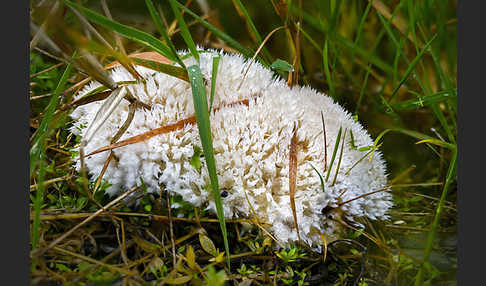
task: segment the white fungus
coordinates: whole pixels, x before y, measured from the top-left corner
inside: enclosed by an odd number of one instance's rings
[[[351,115],[330,98],[308,87],[289,87],[286,82],[257,62],[252,63],[244,79],[243,74],[249,62],[239,55],[204,50],[200,55],[199,65],[207,84],[206,91],[210,94],[213,57],[222,56],[219,65],[213,106],[218,108],[210,116],[215,158],[220,188],[227,196],[222,199],[225,217],[254,217],[253,208],[260,223],[284,246],[298,240],[291,208],[289,192],[289,150],[295,122],[298,147],[295,204],[301,240],[315,249],[320,249],[323,234],[328,242],[338,238],[344,221],[355,222],[356,218],[387,219],[386,211],[392,206],[392,197],[387,186],[386,168],[380,152],[375,151],[371,160],[359,148],[373,145],[372,139],[359,123],[352,119]],[[201,157],[202,168],[197,169],[190,164],[195,148],[202,146],[196,124],[188,124],[182,129],[155,136],[148,140],[114,149],[115,160],[111,161],[103,177],[112,185],[107,191],[110,195],[119,194],[143,181],[150,192],[158,193],[162,187],[196,206],[215,211],[205,160]],[[151,109],[138,108],[129,127],[120,139],[121,140],[195,116],[190,83],[137,65],[137,69],[146,83],[127,84],[127,89],[138,100],[149,105]],[[85,146],[85,154],[108,145],[127,118],[129,101],[123,99]],[[98,101],[77,107],[70,116],[75,120],[71,132],[82,137],[104,101]],[[327,172],[324,168],[325,163],[329,166],[340,127],[347,133],[337,176],[334,180],[340,154],[341,143],[323,191],[319,175],[312,166],[316,168],[325,180]],[[110,152],[100,152],[84,159],[92,181],[100,175]],[[120,66],[112,69],[111,76],[117,82],[134,80],[131,74]],[[80,98],[101,85],[92,81],[75,98]],[[324,141],[321,111],[324,116],[327,146]],[[184,61],[188,65],[196,63],[192,57]],[[244,99],[248,99],[248,104],[233,104]],[[80,168],[79,159],[75,167]]]

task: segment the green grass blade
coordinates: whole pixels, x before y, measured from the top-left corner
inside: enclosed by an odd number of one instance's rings
[[[192,90],[193,100],[198,128],[204,155],[208,172],[210,178],[212,191],[223,236],[225,248],[228,267],[230,267],[230,254],[225,221],[221,198],[220,194],[213,149],[211,131],[209,118],[208,105],[206,97],[205,85],[204,85],[202,73],[197,65],[188,66],[188,72]]]
[[[401,133],[417,139],[422,141],[426,141],[429,143],[452,150],[456,149],[455,145],[432,137],[416,131],[399,128],[391,128],[385,130],[379,134],[375,140],[374,145],[374,147],[376,147],[383,136],[391,131]]]
[[[39,168],[39,172],[37,180],[38,187],[36,193],[36,197],[34,203],[34,218],[32,228],[32,249],[36,249],[38,245],[40,221],[40,215],[41,207],[43,202],[44,180],[45,171],[44,160],[45,153],[44,152],[47,135],[49,134],[48,128],[53,116],[55,110],[58,105],[60,93],[64,90],[64,87],[71,72],[72,65],[68,64],[59,82],[49,103],[43,119],[37,131],[33,141],[33,144],[30,150],[30,177],[32,177],[37,164]],[[76,51],[73,56],[73,59],[76,55]]]
[[[253,55],[253,51],[250,50],[241,45],[238,41],[235,40],[231,37],[200,17],[189,9],[187,8],[183,5],[177,2],[175,3],[188,14],[194,18],[205,27],[222,40],[226,42],[232,47],[234,48],[247,57],[251,58]]]
[[[342,127],[341,126],[338,132],[334,148],[330,163],[326,176],[326,182],[328,181],[330,174],[330,172],[332,168],[337,152],[339,145],[340,140],[342,131]]]
[[[251,31],[255,37],[257,41],[257,45],[260,46],[262,42],[262,38],[260,34],[254,24],[246,9],[240,0],[234,0],[233,3],[236,4],[243,14],[245,18],[245,19],[249,26]],[[271,57],[269,53],[265,47],[263,47],[262,51],[264,55],[267,60],[271,60]]]
[[[389,98],[388,101],[389,103],[394,98],[397,93],[399,89],[407,79],[410,74],[414,69],[416,65],[422,57],[427,50],[430,45],[435,39],[437,36],[437,32],[426,44],[422,50],[420,52],[413,60],[408,67],[405,73],[399,83],[395,88]]]
[[[364,26],[365,21],[371,9],[372,1],[369,1],[362,16],[361,17],[360,22],[357,29],[356,36],[354,41],[354,45],[358,46],[360,42],[361,38],[361,36]],[[353,49],[351,52],[351,70],[352,72],[352,67],[354,63],[354,60],[355,52]]]
[[[423,96],[417,99],[412,99],[393,104],[391,105],[393,109],[398,111],[403,110],[414,110],[420,108],[424,106],[428,106],[440,103],[441,102],[452,101],[456,101],[457,97],[454,91],[450,90],[451,91],[443,91],[430,95]]]
[[[364,81],[360,90],[360,92],[356,107],[355,111],[355,115],[359,114],[358,113],[359,108],[361,105],[362,100],[365,90],[367,86],[368,79],[371,71],[371,66],[368,66],[365,76]]]
[[[153,4],[152,0],[145,0],[148,9],[155,24],[160,33],[169,47],[173,57],[174,57],[181,67],[185,69],[186,67],[184,63],[183,63],[176,50],[174,45],[169,37],[165,28],[161,20],[161,17]]]
[[[65,4],[69,6],[77,9],[83,12],[84,16],[91,21],[95,23],[118,33],[127,38],[135,41],[145,46],[150,48],[166,57],[171,60],[176,61],[177,59],[173,57],[170,48],[168,47],[162,42],[156,38],[149,34],[139,30],[122,24],[112,20],[100,14],[89,9],[83,7],[79,5],[68,0],[62,0]]]
[[[424,276],[425,266],[429,261],[430,256],[433,246],[436,233],[438,228],[440,216],[443,210],[450,184],[455,180],[455,174],[457,154],[457,150],[453,148],[453,153],[446,177],[446,180],[443,189],[435,214],[430,230],[427,237],[424,253],[423,260],[420,268],[417,274],[415,281],[415,286],[419,286],[423,285],[423,280]]]
[[[72,68],[72,64],[68,64],[52,96],[48,105],[42,121],[38,128],[34,137],[32,141],[32,145],[30,149],[30,176],[31,178],[33,173],[40,156],[43,151],[45,145],[45,141],[48,134],[48,128],[59,102],[59,95],[63,90],[68,78]],[[76,55],[76,51],[73,57],[73,59]]]
[[[322,54],[324,71],[325,73],[326,79],[328,83],[329,87],[329,95],[331,98],[335,98],[335,92],[333,82],[330,71],[329,67],[328,48],[328,39],[326,38],[324,45]]]
[[[176,4],[176,0],[169,0],[169,3],[171,7],[179,25],[181,35],[183,38],[191,53],[195,59],[199,62],[199,55],[195,44],[190,33],[187,25],[184,20],[183,16],[178,8]]]
[[[133,58],[134,62],[139,65],[170,75],[185,81],[189,81],[187,73],[187,71],[183,68],[168,64],[166,64],[149,60],[145,59],[135,58]]]
[[[345,48],[350,50],[354,50],[358,54],[378,68],[387,73],[392,73],[393,69],[390,65],[379,58],[375,56],[371,53],[362,48],[358,45],[342,36],[337,33],[333,33],[332,40],[335,40]],[[323,24],[319,22],[311,15],[304,11],[301,10],[304,21],[315,29],[329,35],[329,29]],[[293,8],[294,12],[299,12],[298,8]]]
[[[311,166],[315,171],[318,175],[320,180],[322,191],[325,192],[325,188],[324,181],[322,176],[316,168],[311,164],[310,164]]]
[[[212,69],[211,86],[210,105],[209,109],[211,114],[213,104],[215,91],[217,78],[217,74],[220,60],[221,60],[221,57],[219,56],[212,58]]]
[[[343,152],[347,129],[345,129],[343,136],[340,152],[340,153],[337,166],[336,169],[335,175],[333,180],[332,184],[333,186],[336,182],[339,171],[340,166],[342,159]]]

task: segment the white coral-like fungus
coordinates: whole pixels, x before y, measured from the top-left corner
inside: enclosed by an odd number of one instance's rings
[[[356,148],[373,145],[373,141],[361,125],[352,119],[350,114],[328,97],[308,87],[290,87],[281,79],[258,63],[253,63],[244,78],[243,73],[249,63],[242,56],[212,51],[200,53],[200,68],[207,83],[207,95],[210,90],[213,57],[221,55],[213,107],[221,107],[211,114],[214,153],[221,190],[228,193],[223,199],[225,217],[253,217],[253,208],[259,220],[283,245],[298,240],[291,208],[289,192],[289,150],[295,122],[298,145],[295,205],[301,240],[316,249],[320,249],[322,234],[330,241],[339,237],[343,219],[351,221],[361,216],[372,219],[387,218],[386,212],[392,205],[390,193],[384,191],[364,195],[387,187],[385,163],[377,150],[370,161],[368,157],[352,167],[366,154]],[[112,150],[117,160],[112,160],[103,177],[113,185],[106,191],[112,195],[141,184],[141,177],[150,192],[158,192],[163,187],[194,205],[215,211],[215,206],[208,186],[210,182],[203,157],[201,161],[204,166],[197,171],[190,163],[196,145],[201,146],[196,124],[188,124],[182,129],[153,137],[148,140]],[[126,85],[127,89],[136,99],[149,105],[151,109],[137,109],[133,120],[121,140],[194,116],[191,88],[189,83],[168,75],[142,67],[136,67],[146,82]],[[128,116],[128,102],[123,99],[84,148],[86,153],[108,145]],[[325,179],[324,162],[330,163],[339,128],[353,134],[354,149],[347,136],[336,180],[334,181],[339,153],[332,167],[331,175],[323,191],[319,175],[311,166],[316,167]],[[93,120],[103,102],[98,101],[76,108],[71,115],[75,121],[71,131],[77,135],[84,136],[86,128]],[[110,152],[104,152],[87,157],[85,163],[93,179],[98,177]],[[134,81],[133,77],[122,67],[116,67],[110,74],[115,81]],[[101,85],[93,81],[78,94],[77,99]],[[324,146],[321,111],[325,119],[327,146]],[[231,104],[248,98],[248,104]],[[193,58],[184,61],[188,64],[196,63]],[[323,159],[327,147],[327,159]]]

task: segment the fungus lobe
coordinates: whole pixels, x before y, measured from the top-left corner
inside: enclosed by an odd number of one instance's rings
[[[327,96],[308,87],[291,86],[257,62],[252,63],[244,78],[243,73],[249,63],[242,56],[207,50],[200,53],[199,65],[207,84],[207,94],[210,94],[213,57],[220,56],[211,121],[214,152],[221,191],[224,195],[223,205],[225,217],[250,217],[254,208],[260,222],[284,245],[298,240],[291,203],[289,177],[291,171],[289,157],[295,122],[295,139],[299,146],[294,163],[296,165],[294,198],[296,219],[299,225],[300,240],[317,250],[321,249],[321,233],[328,242],[338,238],[343,227],[341,220],[354,222],[358,218],[387,219],[387,211],[392,205],[392,198],[387,185],[385,161],[377,150],[371,160],[363,160],[353,166],[365,154],[360,148],[374,145],[367,132],[349,113]],[[173,194],[178,194],[188,203],[217,212],[208,187],[209,179],[204,159],[200,158],[202,167],[196,168],[190,163],[196,149],[201,145],[196,124],[191,119],[194,115],[191,88],[188,82],[141,66],[136,66],[137,72],[143,77],[143,81],[125,85],[130,94],[149,108],[137,108],[132,121],[119,141],[137,144],[123,144],[111,149],[116,160],[111,160],[102,177],[112,185],[107,191],[111,195],[118,194],[144,181],[149,192],[159,192],[161,186]],[[88,154],[110,145],[112,139],[128,116],[130,102],[122,100],[85,146],[84,153]],[[104,102],[100,100],[79,106],[70,114],[74,121],[71,132],[82,137]],[[327,166],[331,155],[326,150],[335,145],[339,128],[353,133],[354,146],[344,141],[339,165]],[[110,153],[101,151],[85,157],[85,164],[93,181],[97,179]],[[117,66],[110,73],[115,82],[136,80],[123,67]],[[75,97],[79,99],[102,84],[92,81]],[[323,177],[330,167],[335,177],[325,182],[323,191],[320,176],[312,166],[321,171]],[[165,132],[154,132],[175,124],[178,126]],[[185,60],[187,66],[196,63],[192,57]],[[323,116],[325,120],[325,147],[323,139]],[[132,140],[139,134],[143,140]],[[155,135],[142,137],[141,133]],[[80,168],[79,159],[75,167]]]

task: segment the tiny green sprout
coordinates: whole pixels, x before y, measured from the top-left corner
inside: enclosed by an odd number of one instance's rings
[[[299,248],[295,247],[292,247],[291,249],[287,251],[288,250],[283,249],[279,252],[276,252],[276,254],[284,263],[288,263],[295,262],[297,259],[302,258],[306,256],[306,253],[299,253]]]
[[[216,269],[211,265],[208,269],[207,273],[206,274],[205,284],[203,285],[214,286],[220,286],[224,285],[225,281],[227,278],[227,276],[224,270],[219,270],[221,271],[216,272]]]
[[[191,156],[190,164],[198,171],[200,171],[202,165],[201,162],[200,158],[202,154],[202,151],[200,147],[196,145],[194,145],[193,148],[194,152],[192,158]]]

